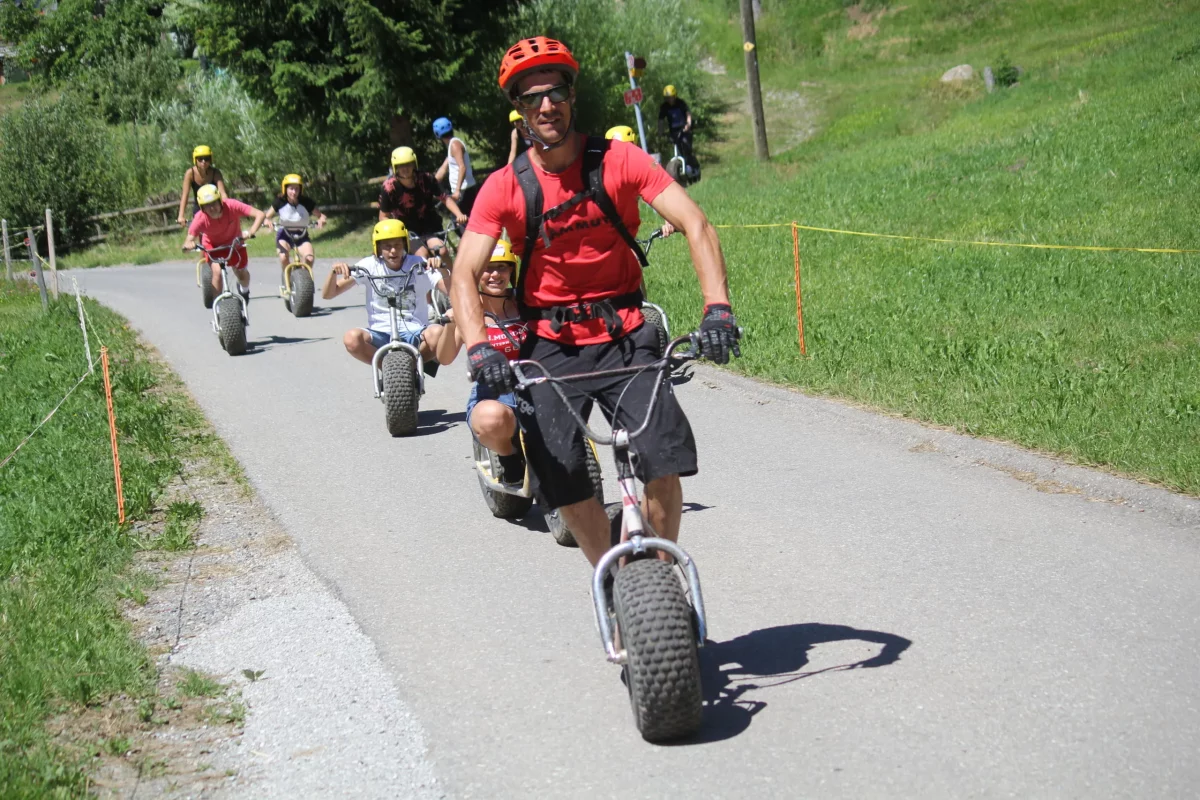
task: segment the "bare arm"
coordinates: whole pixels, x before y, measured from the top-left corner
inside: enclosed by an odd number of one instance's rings
[[[449,156],[446,158],[435,172],[435,178],[439,183],[448,172],[449,164]]]
[[[459,224],[465,224],[468,218],[461,210],[461,208],[452,196],[446,196],[444,199],[445,206],[451,213]]]
[[[458,185],[451,187],[452,196],[456,199],[461,198],[462,187],[462,183],[465,178],[466,171],[465,162],[465,149],[461,142],[453,141],[451,145],[449,158],[453,158],[458,167]]]
[[[183,180],[179,209],[177,220],[181,226],[186,224],[185,213],[188,195],[192,186],[192,170],[190,167],[185,173]]]
[[[478,291],[479,281],[484,267],[489,261],[496,242],[496,238],[468,230],[462,236],[451,278],[451,304],[455,311],[455,318],[459,336],[468,348],[487,339],[482,303]]]
[[[661,216],[684,234],[687,240],[693,265],[698,278],[705,305],[718,304],[729,304],[727,276],[725,263],[716,231],[700,208],[677,183],[673,183],[659,195],[650,204]]]
[[[519,139],[520,135],[517,129],[513,128],[511,134],[510,151],[507,163],[511,165],[517,156],[518,154]]]
[[[228,200],[229,198],[227,194],[225,184],[223,179],[223,175],[220,170],[216,170],[216,184],[219,193],[222,200]]]
[[[445,365],[453,362],[462,348],[463,340],[455,322],[453,318],[444,325],[443,332],[438,342],[435,356],[439,364]]]
[[[247,235],[251,237],[255,235],[264,223],[265,219],[264,213],[260,210],[254,209],[253,219],[254,219],[251,227],[247,233]]]
[[[327,300],[332,299],[356,285],[356,281],[349,273],[349,265],[343,262],[334,264],[325,281],[322,288],[322,297]]]

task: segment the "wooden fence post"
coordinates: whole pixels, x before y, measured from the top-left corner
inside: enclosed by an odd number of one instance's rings
[[[34,236],[31,226],[26,233],[27,237],[26,241],[31,265],[35,269],[36,280],[39,287],[42,304],[44,310],[48,310],[48,303],[46,287],[41,263],[38,258]]]
[[[7,280],[12,281],[13,279],[10,257],[7,219],[0,220],[0,230],[2,230],[3,247],[5,267]]]
[[[57,300],[59,296],[59,287],[57,271],[53,225],[51,208],[47,207],[45,210],[46,228],[48,249],[48,257],[51,273],[52,286],[51,290],[53,297]]]

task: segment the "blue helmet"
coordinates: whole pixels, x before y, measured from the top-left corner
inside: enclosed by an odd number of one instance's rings
[[[440,117],[434,121],[432,126],[433,132],[436,137],[440,138],[452,132],[453,126],[450,120],[445,117]]]

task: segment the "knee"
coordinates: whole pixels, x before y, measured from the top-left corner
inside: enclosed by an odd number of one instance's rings
[[[362,346],[364,342],[364,338],[363,331],[357,329],[353,329],[348,331],[344,334],[343,341],[346,350],[352,354],[356,353]]]
[[[471,427],[480,439],[502,439],[511,438],[515,430],[515,416],[509,408],[496,401],[481,401],[474,409],[471,416]]]

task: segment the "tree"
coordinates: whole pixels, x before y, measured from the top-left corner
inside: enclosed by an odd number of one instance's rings
[[[231,70],[254,96],[261,98],[280,116],[319,134],[333,135],[359,151],[376,151],[389,143],[392,131],[419,130],[438,116],[454,116],[470,106],[469,97],[480,90],[478,76],[486,55],[499,48],[506,31],[502,22],[517,0],[311,0],[300,4],[289,0],[204,0],[182,16],[202,51],[212,61]],[[416,137],[407,144],[432,145],[431,137]],[[458,127],[470,129],[472,119],[454,119]]]
[[[0,38],[18,44],[18,61],[31,75],[57,85],[65,83],[106,57],[147,46],[157,41],[162,31],[161,23],[155,14],[161,15],[162,3],[154,0],[60,0],[57,4],[27,0],[20,4],[0,3]]]
[[[37,225],[47,207],[54,209],[58,241],[68,246],[86,236],[86,216],[107,210],[118,201],[120,188],[105,169],[97,169],[98,161],[110,148],[111,141],[103,123],[92,115],[77,98],[67,95],[55,101],[32,100],[0,117],[0,215],[18,225]]]

